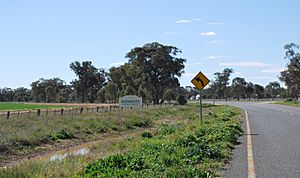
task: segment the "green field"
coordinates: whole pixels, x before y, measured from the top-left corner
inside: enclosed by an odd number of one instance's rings
[[[242,131],[240,126],[241,120],[241,111],[237,108],[228,106],[216,106],[204,104],[204,119],[203,126],[199,128],[199,104],[189,104],[185,106],[160,107],[141,110],[124,111],[121,115],[117,112],[91,113],[80,115],[46,118],[10,119],[0,120],[0,130],[2,149],[3,161],[7,155],[21,155],[30,152],[38,152],[44,144],[50,145],[64,144],[65,141],[79,140],[94,141],[83,146],[90,152],[85,155],[75,155],[69,150],[70,156],[63,157],[67,152],[60,152],[61,159],[49,161],[51,156],[47,156],[22,163],[14,167],[0,170],[0,177],[215,177],[219,176],[225,164],[231,157],[233,146]]]
[[[63,108],[67,108],[71,106],[56,106],[52,105],[36,104],[22,103],[6,102],[0,102],[0,111],[12,111],[23,110],[27,110],[44,109],[48,109]]]

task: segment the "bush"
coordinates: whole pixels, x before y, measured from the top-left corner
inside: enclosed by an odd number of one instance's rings
[[[177,101],[180,105],[184,105],[188,102],[187,101],[183,95],[179,95],[177,99]]]
[[[144,138],[152,138],[153,136],[153,134],[151,132],[147,131],[144,132],[140,135]]]
[[[47,135],[47,139],[48,138],[53,141],[60,139],[70,139],[74,138],[74,135],[71,133],[63,129],[58,132],[53,134]]]

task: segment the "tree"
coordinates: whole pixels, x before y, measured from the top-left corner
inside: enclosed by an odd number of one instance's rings
[[[225,98],[227,101],[227,94],[226,96],[227,91],[227,87],[229,84],[229,78],[232,73],[233,73],[233,69],[225,68],[222,73],[216,72],[218,73],[214,73],[215,77],[215,80],[213,84],[212,84],[214,89],[215,88],[217,96],[219,96],[219,98]]]
[[[126,86],[124,93],[126,95],[137,95],[137,91],[131,86]]]
[[[109,81],[105,87],[106,90],[105,95],[106,99],[110,100],[108,101],[112,103],[113,103],[117,101],[118,95],[118,87],[115,83],[110,81],[110,83]]]
[[[258,100],[259,99],[260,99],[264,97],[264,87],[260,85],[256,84],[254,86],[254,94]]]
[[[56,102],[63,103],[72,102],[76,100],[72,98],[73,92],[74,92],[70,85],[68,85],[64,88],[59,90],[59,91],[56,98]]]
[[[179,95],[177,98],[177,102],[181,105],[185,105],[187,102],[186,98],[182,95]]]
[[[106,89],[105,88],[101,88],[97,93],[97,101],[101,103],[105,103],[106,101],[105,92],[106,94]]]
[[[245,92],[248,99],[250,100],[251,97],[253,97],[254,90],[254,86],[253,83],[250,82],[246,84],[246,87]]]
[[[14,99],[14,91],[10,88],[4,87],[6,88],[0,89],[0,101],[8,101],[6,102],[10,101],[13,101]]]
[[[105,78],[106,74],[104,70],[105,69],[97,69],[97,68],[93,66],[91,61],[85,61],[81,63],[77,61],[70,63],[70,67],[74,72],[77,75],[78,79],[74,80],[72,83],[78,96],[81,98],[81,102],[83,103],[87,101],[91,102],[91,103],[95,101],[97,97],[97,92],[103,87],[104,83],[106,80]]]
[[[128,95],[129,93],[135,95],[137,94],[140,88],[141,87],[145,88],[143,85],[143,77],[141,69],[137,66],[132,64],[126,63],[125,64],[118,67],[113,67],[109,69],[109,80],[113,82],[117,85],[119,92],[119,96]]]
[[[281,72],[281,76],[278,78],[282,81],[283,81],[288,88],[289,89],[293,88],[291,89],[296,92],[294,93],[293,91],[293,97],[297,98],[298,99],[299,94],[299,90],[294,90],[295,88],[299,88],[300,84],[300,62],[299,45],[293,43],[287,44],[284,46],[285,52],[285,59],[288,59],[289,61],[285,70]]]
[[[58,78],[48,79],[44,79],[42,78],[38,80],[33,82],[32,82],[31,86],[32,88],[32,92],[31,94],[35,102],[56,102],[56,99],[58,94],[60,90],[66,87],[65,83],[66,82]]]
[[[14,101],[21,102],[26,102],[30,101],[31,91],[29,89],[22,87],[20,87],[14,90]]]
[[[237,77],[233,79],[232,82],[233,92],[236,94],[238,102],[240,100],[240,96],[245,94],[246,86],[247,83],[246,82],[244,78]]]
[[[136,66],[138,71],[140,71],[141,74],[142,75],[135,79],[140,79],[143,85],[151,95],[154,104],[158,104],[163,95],[164,91],[169,88],[175,88],[180,85],[177,77],[180,77],[184,71],[183,70],[186,59],[176,57],[181,51],[176,47],[163,45],[156,42],[146,44],[142,47],[136,47],[126,54],[126,56],[129,60],[129,65]],[[134,85],[130,86],[134,88]]]
[[[47,86],[45,89],[46,97],[46,102],[50,103],[55,101],[56,99],[57,92],[55,87],[51,86]]]
[[[270,95],[272,99],[273,101],[274,99],[277,95],[279,95],[281,88],[280,89],[280,84],[276,81],[274,82],[270,82],[265,88],[266,94]]]
[[[174,93],[171,89],[167,89],[164,93],[163,95],[163,99],[169,102],[170,104],[170,100],[171,101],[176,99],[176,97]]]

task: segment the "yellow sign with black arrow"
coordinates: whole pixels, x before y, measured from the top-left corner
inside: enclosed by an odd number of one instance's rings
[[[199,72],[192,80],[191,82],[200,90],[201,90],[209,83],[209,79],[201,72]]]

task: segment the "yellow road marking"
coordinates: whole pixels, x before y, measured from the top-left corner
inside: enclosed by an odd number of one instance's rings
[[[256,176],[255,174],[254,161],[252,147],[252,142],[250,126],[249,122],[248,113],[246,109],[245,110],[246,121],[247,133],[247,150],[248,166],[248,178],[255,178]]]

